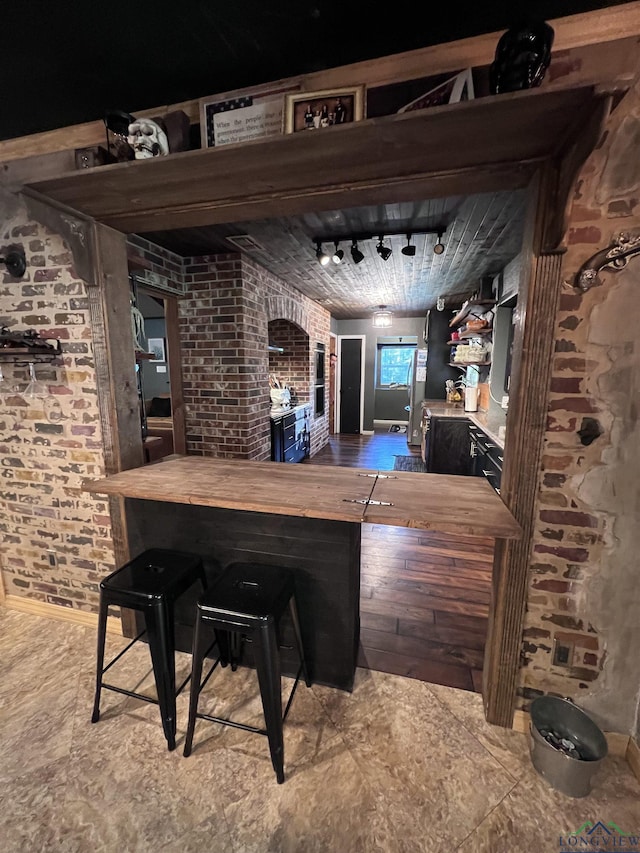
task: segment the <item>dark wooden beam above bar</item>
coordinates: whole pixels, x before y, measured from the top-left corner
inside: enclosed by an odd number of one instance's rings
[[[531,90],[361,121],[315,133],[297,133],[271,139],[77,171],[27,185],[33,190],[127,233],[199,226],[323,209],[370,204],[391,198],[396,201],[440,197],[460,187],[461,176],[467,176],[466,193],[525,187],[540,162],[559,153],[572,142],[600,96],[591,85],[571,89]]]

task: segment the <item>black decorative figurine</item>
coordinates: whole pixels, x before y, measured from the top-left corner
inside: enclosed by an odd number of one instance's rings
[[[511,28],[502,35],[498,42],[494,61],[490,68],[490,87],[492,94],[496,94],[527,89],[539,86],[550,62],[554,33],[553,28],[545,22],[525,23]]]

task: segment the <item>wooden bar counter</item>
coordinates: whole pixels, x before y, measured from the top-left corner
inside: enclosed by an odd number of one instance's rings
[[[295,570],[302,630],[314,681],[347,690],[352,689],[359,637],[360,536],[362,522],[498,538],[519,538],[520,526],[485,480],[477,478],[307,465],[294,465],[184,456],[83,483],[85,491],[124,499],[128,548],[132,556],[150,547],[179,549],[200,554],[211,578],[232,561],[251,561],[285,565]],[[194,601],[187,600],[176,612],[176,639],[177,647],[189,652]],[[286,654],[282,668],[289,670]]]

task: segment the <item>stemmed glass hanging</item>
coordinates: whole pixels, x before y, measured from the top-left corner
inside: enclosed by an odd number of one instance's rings
[[[33,362],[29,362],[29,374],[30,380],[24,391],[23,396],[29,400],[34,400],[40,398],[48,397],[48,388],[45,383],[37,379],[35,369],[35,365]]]
[[[0,363],[0,395],[11,394],[15,389],[14,384],[11,382],[5,376],[2,369],[2,365]]]

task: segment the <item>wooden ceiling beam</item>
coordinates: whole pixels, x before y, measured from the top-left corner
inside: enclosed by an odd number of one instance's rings
[[[573,89],[531,90],[367,120],[313,134],[293,134],[252,143],[181,153],[170,157],[116,164],[30,183],[33,190],[126,233],[174,229],[338,207],[349,207],[381,202],[430,198],[455,193],[464,185],[466,193],[524,187],[538,162],[556,153],[559,144],[576,133],[575,116],[583,116],[600,97],[591,85]],[[468,183],[461,184],[461,176],[468,177]]]

